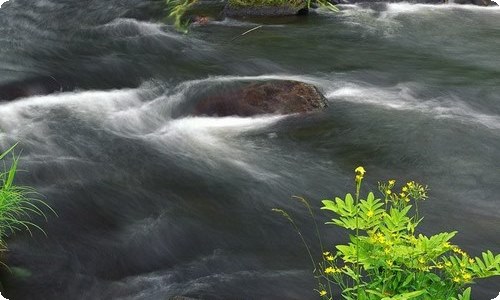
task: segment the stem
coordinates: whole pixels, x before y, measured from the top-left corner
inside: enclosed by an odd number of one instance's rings
[[[290,222],[292,226],[299,236],[307,251],[312,264],[315,272],[316,269],[316,264],[310,249],[304,237],[296,224],[287,212],[281,209],[278,209],[274,208],[272,210],[281,214]]]
[[[355,200],[356,214],[355,218],[356,224],[356,234],[355,232],[356,240],[356,268],[355,266],[356,272],[356,281],[357,289],[356,287],[357,299],[359,300],[359,295],[360,295],[359,291],[360,273],[361,272],[359,264],[359,211],[359,204],[358,206],[359,200],[360,190],[362,179],[362,177],[356,184],[356,191]]]
[[[292,196],[292,198],[294,198],[298,200],[305,205],[308,210],[310,215],[311,215],[314,225],[317,237],[319,242],[321,253],[322,255],[325,251],[325,250],[321,237],[319,230],[319,227],[312,209],[309,203],[305,198],[298,196]],[[332,288],[331,285],[330,280],[327,280],[328,289],[331,296],[332,292]]]

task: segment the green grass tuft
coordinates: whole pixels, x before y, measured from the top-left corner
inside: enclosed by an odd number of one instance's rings
[[[39,195],[33,188],[24,186],[18,186],[14,184],[15,177],[18,171],[19,156],[16,156],[13,151],[17,144],[16,144],[0,155],[0,159],[3,163],[3,172],[0,173],[0,251],[6,251],[7,247],[5,239],[10,235],[17,231],[26,230],[32,235],[32,229],[39,230],[45,234],[42,228],[31,221],[32,216],[43,216],[46,220],[46,216],[42,209],[45,208],[56,214],[46,203],[38,199]],[[11,157],[10,166],[3,160],[9,153]]]

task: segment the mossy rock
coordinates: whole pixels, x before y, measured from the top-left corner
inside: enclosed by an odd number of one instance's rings
[[[293,114],[323,111],[327,106],[327,100],[315,86],[308,83],[290,80],[269,80],[244,83],[240,83],[232,87],[223,88],[219,87],[217,91],[205,93],[206,97],[198,100],[192,114],[198,116],[202,115],[223,117],[228,116],[241,116],[246,117],[265,114]]]
[[[304,15],[308,13],[307,5],[305,1],[248,1],[244,3],[236,0],[234,1],[229,1],[224,9],[224,15],[230,17],[276,17],[285,16]]]

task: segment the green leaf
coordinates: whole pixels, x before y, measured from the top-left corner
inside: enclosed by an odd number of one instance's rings
[[[400,286],[403,287],[404,287],[408,285],[415,277],[415,275],[413,274],[409,274],[406,278],[402,285]]]
[[[367,291],[366,289],[366,292],[372,294],[376,295],[380,297],[384,297],[385,295],[380,292],[376,291],[377,290],[372,290],[368,289]]]
[[[415,298],[422,295],[427,293],[427,292],[424,288],[424,290],[415,291],[407,293],[403,293],[402,296],[408,299]]]
[[[0,155],[0,160],[2,159],[15,148],[18,144],[17,142],[16,144],[15,144],[7,150],[1,154]]]
[[[463,294],[458,296],[459,298],[459,300],[470,300],[471,294],[471,287],[468,287],[463,293]]]

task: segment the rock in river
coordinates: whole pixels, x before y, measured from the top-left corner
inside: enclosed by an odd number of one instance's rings
[[[200,100],[195,107],[194,111],[194,115],[225,116],[235,115],[240,116],[249,116],[261,114],[283,114],[302,113],[322,110],[327,107],[327,100],[316,87],[310,84],[302,82],[289,80],[271,80],[251,83],[238,88],[227,90],[221,93]]]
[[[224,15],[228,17],[277,17],[299,15],[305,15],[308,13],[308,9],[304,1],[299,5],[292,3],[287,3],[280,5],[275,5],[263,6],[259,5],[253,6],[241,6],[233,5],[230,3],[227,4],[224,9]]]

